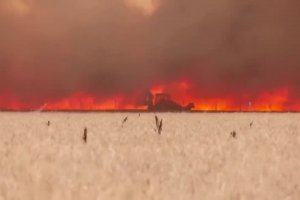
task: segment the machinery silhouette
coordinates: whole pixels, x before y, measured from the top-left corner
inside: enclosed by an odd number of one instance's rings
[[[154,95],[150,92],[147,95],[146,100],[146,104],[148,107],[148,111],[190,111],[195,107],[193,103],[189,103],[188,105],[184,106],[181,105],[172,100],[170,95],[166,93],[158,93]]]

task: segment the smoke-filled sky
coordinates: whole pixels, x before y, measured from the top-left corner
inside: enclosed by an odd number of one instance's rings
[[[254,95],[260,92],[287,87],[294,96],[300,91],[300,0],[224,0],[218,1],[200,0],[54,0],[0,0],[0,96],[11,95],[25,101],[42,101],[62,98],[76,92],[86,92],[102,98],[110,95],[128,93],[146,89],[158,83],[165,83],[185,79],[193,84],[200,96],[220,96],[226,94],[242,95],[246,93]]]

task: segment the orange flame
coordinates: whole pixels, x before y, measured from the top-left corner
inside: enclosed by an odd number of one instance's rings
[[[155,85],[150,90],[152,94],[161,93],[168,93],[172,95],[172,99],[183,106],[189,103],[194,103],[195,105],[194,111],[220,111],[255,112],[274,111],[278,112],[289,111],[300,111],[300,101],[291,101],[289,98],[289,92],[288,88],[282,88],[272,91],[267,91],[260,94],[253,100],[246,100],[242,98],[227,97],[209,98],[203,98],[200,93],[196,95],[191,92],[191,84],[187,81],[174,82],[174,83]],[[53,101],[49,101],[42,104],[31,104],[25,103],[15,98],[5,98],[0,96],[0,109],[5,110],[39,110],[52,111],[57,110],[68,111],[72,110],[83,111],[122,110],[139,110],[143,111],[147,110],[147,105],[137,105],[136,102],[128,100],[125,95],[118,95],[104,100],[100,100],[93,95],[82,93],[76,93],[64,99]]]

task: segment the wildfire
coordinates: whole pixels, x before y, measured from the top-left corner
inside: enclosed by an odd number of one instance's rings
[[[89,111],[98,111],[105,110],[103,111],[118,110],[147,110],[146,106],[138,106],[134,104],[136,103],[126,102],[126,101],[124,96],[115,96],[115,97],[104,100],[98,100],[93,96],[85,94],[76,94],[68,98],[66,98],[60,101],[52,102],[46,105],[44,110],[68,110]]]
[[[289,98],[289,90],[286,88],[282,88],[272,91],[266,91],[251,99],[229,97],[207,98],[201,97],[201,94],[195,94],[190,90],[191,84],[187,81],[180,81],[169,84],[162,84],[153,86],[149,91],[153,94],[163,93],[170,94],[173,101],[183,106],[187,105],[188,103],[192,103],[196,106],[192,109],[195,111],[216,111],[220,112],[224,111],[247,112],[267,112],[274,111],[278,112],[289,111],[300,111],[300,101],[291,101]],[[59,100],[51,101],[35,104],[25,103],[15,98],[0,97],[0,109],[17,111],[28,110],[61,111],[109,111],[132,110],[146,111],[148,108],[146,103],[137,105],[136,101],[130,100],[124,95],[120,95],[104,99],[106,100],[99,99],[92,95],[83,93],[77,93]]]

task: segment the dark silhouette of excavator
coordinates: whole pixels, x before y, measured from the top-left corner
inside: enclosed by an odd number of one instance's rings
[[[187,104],[189,105],[183,106],[181,105],[172,100],[169,94],[163,93],[158,93],[154,95],[150,92],[149,92],[146,97],[146,103],[148,107],[148,111],[190,111],[194,108],[194,104],[192,103]]]

